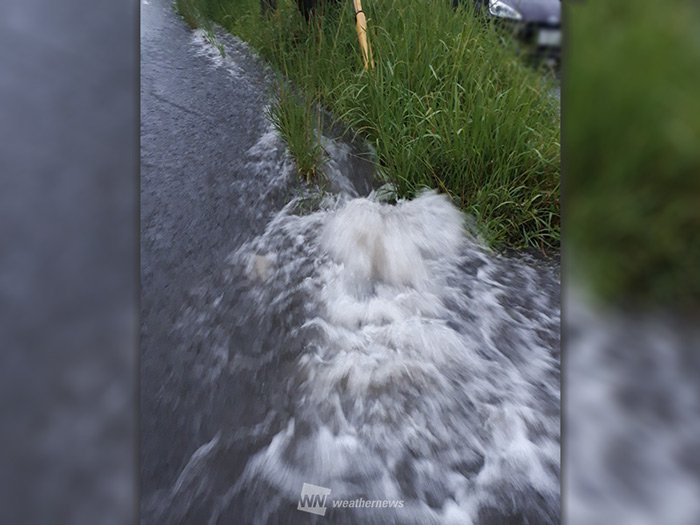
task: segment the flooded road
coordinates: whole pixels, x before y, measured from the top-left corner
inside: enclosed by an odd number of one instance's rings
[[[141,411],[141,516],[144,523],[411,523],[546,524],[559,522],[559,266],[528,258],[503,258],[492,253],[465,231],[465,218],[445,197],[430,193],[395,204],[384,202],[365,180],[351,146],[326,137],[328,187],[324,191],[300,186],[282,141],[265,118],[271,76],[243,43],[223,36],[224,58],[202,33],[189,31],[167,2],[145,1],[142,5],[142,148],[141,197],[142,268]],[[325,516],[297,509],[305,482],[330,490]],[[331,500],[400,500],[394,508],[333,507]]]

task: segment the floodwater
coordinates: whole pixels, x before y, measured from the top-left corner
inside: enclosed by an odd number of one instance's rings
[[[527,256],[505,257],[492,253],[466,227],[466,218],[443,196],[427,192],[410,201],[389,202],[369,181],[355,145],[325,136],[327,184],[322,188],[301,186],[283,142],[265,118],[270,74],[244,43],[220,34],[224,57],[202,32],[190,32],[165,1],[145,0],[142,6],[142,183],[141,516],[144,523],[176,523],[551,524],[559,522],[560,441],[559,264]],[[304,483],[331,489],[324,517],[297,509]],[[333,508],[331,500],[400,500],[394,508]]]

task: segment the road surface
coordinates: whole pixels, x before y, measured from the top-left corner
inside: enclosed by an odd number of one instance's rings
[[[271,76],[245,45],[231,37],[220,36],[226,55],[222,56],[202,32],[190,32],[166,0],[142,0],[141,316],[140,417],[141,515],[143,523],[403,523],[553,524],[559,521],[559,281],[557,265],[524,257],[500,257],[465,232],[463,216],[445,197],[430,193],[394,206],[371,193],[352,145],[325,137],[327,186],[322,190],[300,185],[284,145],[265,118]],[[331,490],[325,518],[297,509],[304,482]],[[333,508],[331,501],[386,501],[389,508]]]

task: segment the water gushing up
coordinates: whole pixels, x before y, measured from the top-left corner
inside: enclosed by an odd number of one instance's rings
[[[444,196],[432,192],[391,203],[356,181],[356,156],[347,145],[324,137],[330,192],[300,188],[282,140],[263,120],[264,111],[251,111],[250,135],[259,141],[231,167],[227,163],[211,167],[230,173],[212,218],[235,227],[232,253],[212,261],[205,277],[195,283],[163,330],[162,344],[148,338],[166,323],[153,314],[143,331],[149,350],[145,354],[142,377],[151,401],[141,418],[158,417],[157,424],[143,425],[147,447],[142,517],[143,523],[350,524],[551,524],[559,522],[560,389],[558,264],[523,255],[508,257],[495,254],[469,232],[467,218]],[[193,39],[192,70],[198,69],[187,97],[197,96],[200,77],[212,74],[200,61],[206,62],[243,93],[249,84],[237,80],[256,64],[242,44],[222,35],[228,60],[219,59],[198,32]],[[327,487],[332,500],[400,500],[402,505],[389,508],[328,507],[323,517],[298,510],[303,484]],[[164,241],[157,230],[153,242]]]
[[[442,195],[427,193],[392,206],[370,198],[329,198],[313,213],[299,213],[302,200],[294,200],[268,224],[265,232],[232,254],[225,282],[238,290],[219,290],[239,304],[235,329],[252,343],[228,351],[212,381],[244,375],[269,390],[259,401],[259,421],[247,428],[220,429],[216,442],[191,460],[213,464],[236,451],[236,443],[222,444],[227,438],[240,443],[242,433],[257,445],[238,477],[225,490],[210,479],[213,504],[211,520],[240,512],[254,523],[296,523],[309,519],[294,509],[304,482],[332,488],[334,498],[402,499],[402,509],[328,509],[333,523],[486,523],[558,523],[559,505],[559,414],[558,291],[555,267],[496,256],[465,234],[463,215]],[[187,323],[217,319],[216,314],[191,311]],[[182,475],[206,472],[188,465]],[[207,306],[214,311],[223,307],[222,298]],[[178,486],[191,487],[180,479],[172,495],[176,500]]]

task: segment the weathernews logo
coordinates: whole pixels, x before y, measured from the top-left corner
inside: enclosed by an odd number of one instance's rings
[[[302,488],[298,506],[298,510],[324,516],[326,512],[326,502],[327,496],[331,493],[331,489],[310,484],[304,483]]]
[[[304,483],[301,492],[297,509],[301,511],[312,513],[318,515],[325,516],[329,500],[331,508],[370,508],[379,509],[404,508],[404,500],[368,500],[363,498],[359,498],[351,500],[341,499],[332,500],[328,497],[331,493],[331,489],[311,484]]]

